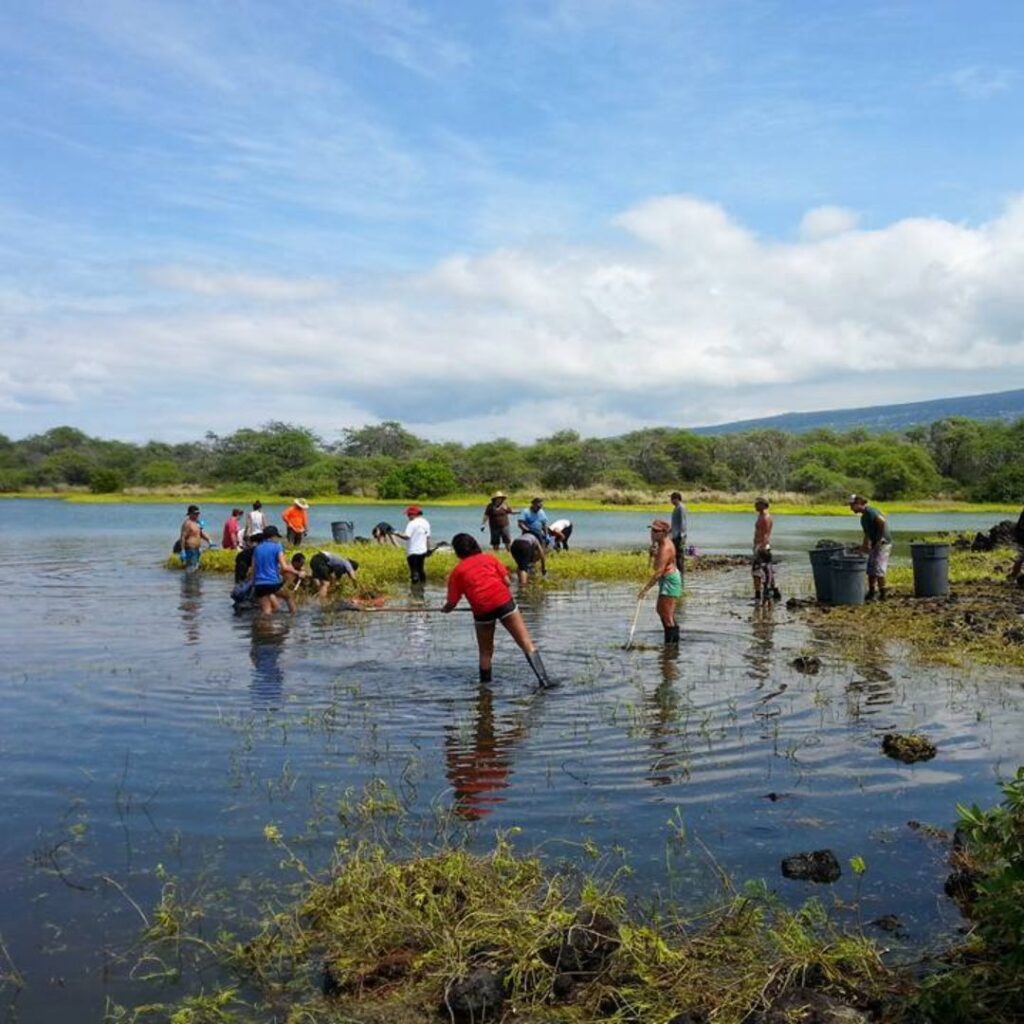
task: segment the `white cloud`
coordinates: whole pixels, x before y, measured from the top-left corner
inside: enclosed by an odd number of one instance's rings
[[[857,227],[859,218],[855,212],[839,206],[825,205],[808,210],[801,220],[799,227],[799,237],[806,241],[815,241],[852,231]]]
[[[201,424],[223,428],[273,418],[293,419],[326,430],[371,419],[398,418],[435,436],[511,435],[525,439],[565,426],[602,434],[645,424],[698,423],[765,414],[775,410],[864,404],[927,397],[930,379],[940,394],[1006,388],[1024,372],[1024,198],[1014,201],[995,221],[972,227],[937,219],[908,219],[874,230],[832,232],[787,244],[758,239],[716,205],[691,196],[664,196],[640,203],[615,218],[626,233],[617,247],[550,246],[451,256],[424,274],[352,283],[324,292],[322,282],[172,268],[178,287],[222,300],[212,309],[199,301],[178,311],[111,316],[68,312],[55,319],[29,312],[3,342],[8,374],[0,383],[6,406],[66,402],[93,423],[117,407],[127,417],[145,415],[148,430],[181,436]],[[50,413],[65,422],[71,415],[66,406]],[[39,373],[39,352],[46,352],[46,375]]]
[[[1017,77],[1017,73],[1008,68],[979,66],[975,65],[958,68],[947,77],[946,81],[962,94],[971,99],[986,99],[992,96],[1006,91],[1011,88]]]

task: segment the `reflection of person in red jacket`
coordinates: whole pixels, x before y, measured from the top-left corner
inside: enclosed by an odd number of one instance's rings
[[[303,538],[308,532],[308,502],[301,498],[296,498],[291,506],[282,513],[282,519],[285,523],[288,543],[293,546],[299,546]]]
[[[477,701],[477,715],[473,732],[468,736],[454,724],[446,728],[445,745],[446,773],[455,794],[455,813],[466,820],[477,820],[489,814],[503,799],[498,793],[509,786],[512,773],[509,754],[512,744],[525,734],[525,729],[518,725],[502,735],[496,734],[492,690],[481,683]]]

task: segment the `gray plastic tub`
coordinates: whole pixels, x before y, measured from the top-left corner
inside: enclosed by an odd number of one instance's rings
[[[830,564],[831,602],[836,605],[859,605],[864,603],[866,588],[866,573],[868,560],[866,555],[841,553],[832,555]]]
[[[832,599],[831,574],[831,559],[837,552],[841,551],[841,547],[823,547],[813,549],[808,552],[811,564],[816,598],[819,603],[831,603]]]
[[[333,540],[338,543],[346,543],[352,541],[354,534],[354,523],[351,521],[332,521],[331,528]]]
[[[949,592],[949,544],[937,543],[915,542],[911,546],[914,582],[914,592],[916,597],[931,597],[946,596]]]

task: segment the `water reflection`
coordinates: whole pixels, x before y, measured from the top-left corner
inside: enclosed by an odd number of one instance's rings
[[[748,674],[751,678],[758,680],[758,688],[761,688],[770,676],[773,662],[775,623],[775,608],[771,605],[762,605],[753,607],[750,620],[751,628],[751,642],[743,657],[750,666]]]
[[[645,698],[646,723],[653,759],[646,777],[655,786],[668,785],[676,781],[685,762],[683,756],[675,747],[674,741],[679,738],[678,724],[681,702],[675,685],[680,678],[679,649],[675,647],[665,647],[659,654],[660,682],[651,695]]]
[[[181,595],[179,605],[181,616],[185,643],[189,645],[199,644],[201,638],[202,600],[202,573],[196,572],[182,572],[181,577]]]
[[[498,793],[508,787],[512,771],[511,750],[515,744],[527,735],[527,727],[522,720],[515,721],[502,732],[496,728],[493,692],[487,684],[480,684],[475,703],[475,715],[472,728],[468,735],[454,723],[445,727],[444,750],[447,777],[455,794],[454,813],[467,820],[478,820],[491,813],[505,799]]]
[[[253,707],[263,710],[275,710],[280,707],[283,698],[284,674],[280,661],[292,625],[290,618],[278,619],[261,616],[256,616],[251,627],[250,659],[252,664],[252,671],[249,689]]]

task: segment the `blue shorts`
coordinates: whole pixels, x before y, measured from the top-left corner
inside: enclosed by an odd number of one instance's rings
[[[198,547],[194,549],[183,549],[180,554],[181,560],[185,568],[196,568],[200,565],[201,551]]]

